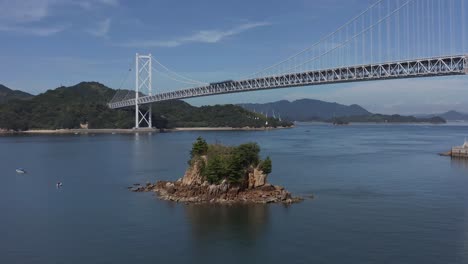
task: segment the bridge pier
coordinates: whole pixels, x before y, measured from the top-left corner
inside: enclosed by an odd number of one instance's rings
[[[152,55],[140,55],[136,52],[135,65],[135,127],[133,128],[137,129],[141,127],[142,122],[146,123],[148,128],[152,128],[152,108],[150,104],[148,109],[142,111],[139,106],[139,102],[140,92],[143,96],[152,95]]]

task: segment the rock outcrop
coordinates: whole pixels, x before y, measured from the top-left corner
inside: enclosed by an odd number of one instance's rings
[[[156,192],[160,199],[171,201],[189,203],[223,203],[227,204],[238,203],[292,203],[301,201],[301,198],[294,197],[281,186],[275,186],[267,183],[262,186],[253,188],[242,188],[239,186],[235,186],[225,182],[215,185],[211,185],[206,182],[200,185],[196,184],[186,185],[179,181],[173,182],[163,181],[159,181],[155,184],[151,184],[132,188],[132,191],[139,192]]]
[[[204,180],[202,179],[201,172],[201,164],[202,162],[206,162],[206,156],[202,156],[200,158],[202,159],[198,160],[195,160],[193,165],[190,166],[185,173],[183,178],[180,179],[184,185],[198,185],[202,184]]]
[[[294,197],[282,187],[272,185],[267,182],[267,176],[272,170],[272,162],[269,156],[262,160],[259,155],[260,151],[258,144],[252,142],[234,146],[224,146],[220,144],[208,144],[202,137],[198,137],[193,144],[190,153],[191,158],[189,162],[190,165],[183,177],[174,182],[160,181],[154,184],[148,183],[144,186],[136,185],[128,188],[136,192],[155,192],[161,199],[179,202],[191,203],[291,203],[300,201],[303,199]]]
[[[246,173],[244,182],[232,184],[225,180],[218,184],[211,184],[201,176],[201,161],[197,161],[188,168],[183,177],[174,182],[164,181],[158,181],[156,184],[148,183],[144,186],[137,185],[128,188],[135,192],[155,192],[161,199],[178,202],[191,203],[222,203],[226,204],[239,203],[292,203],[302,201],[302,199],[297,197],[292,197],[292,195],[282,187],[272,185],[267,182],[267,176],[260,168],[250,168]],[[207,157],[202,157],[205,161]]]
[[[267,175],[263,173],[264,172],[256,168],[255,168],[250,172],[248,174],[248,188],[255,188],[263,186],[266,184]]]

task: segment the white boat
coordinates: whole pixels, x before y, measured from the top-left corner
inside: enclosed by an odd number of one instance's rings
[[[20,174],[24,174],[27,172],[25,170],[21,168],[17,168],[16,171],[16,173]]]

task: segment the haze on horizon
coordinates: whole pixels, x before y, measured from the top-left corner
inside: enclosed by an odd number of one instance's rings
[[[128,69],[132,67],[135,53],[149,53],[173,70],[191,78],[208,82],[239,78],[294,54],[335,29],[370,5],[375,0],[329,0],[284,2],[278,0],[253,2],[245,0],[228,3],[211,0],[191,2],[181,5],[172,1],[161,3],[149,1],[99,0],[32,0],[16,1],[0,0],[0,39],[3,48],[0,52],[0,83],[12,88],[35,94],[63,85],[73,85],[82,81],[98,81],[110,87],[133,89],[133,73],[127,80]],[[233,103],[263,103],[272,101],[311,98],[345,104],[358,104],[372,112],[408,114],[427,113],[437,113],[453,110],[468,112],[468,76],[454,77],[413,79],[356,83],[283,89],[207,97],[186,100],[194,105]],[[170,82],[155,74],[156,89],[167,89]]]

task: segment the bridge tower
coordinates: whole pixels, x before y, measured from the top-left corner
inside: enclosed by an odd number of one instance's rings
[[[138,101],[139,99],[140,93],[144,95],[152,95],[152,55],[139,55],[137,52],[135,62],[135,127],[136,129],[140,128],[141,122],[142,124],[143,120],[150,129],[152,126],[152,109],[151,104],[144,110],[140,109]]]

